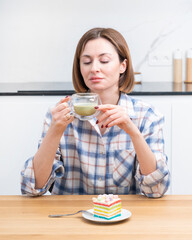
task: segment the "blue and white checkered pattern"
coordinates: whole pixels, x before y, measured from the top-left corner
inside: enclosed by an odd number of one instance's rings
[[[137,194],[142,193],[149,197],[160,197],[167,191],[170,181],[170,176],[167,164],[167,158],[164,152],[164,143],[162,127],[164,121],[163,117],[156,109],[141,101],[122,93],[118,104],[124,107],[132,120],[141,132],[152,151],[156,155],[157,168],[154,172],[146,176],[140,173],[139,165],[133,144],[129,135],[117,126],[107,128],[103,136],[100,133],[99,127],[96,123],[97,118],[87,121],[81,121],[75,118],[73,122],[69,124],[62,137],[55,157],[51,175],[45,186],[41,189],[35,189],[35,181],[33,167],[33,158],[28,159],[25,164],[24,168],[21,173],[21,188],[22,194],[34,195],[42,195],[51,188],[52,194],[109,194]],[[40,145],[51,123],[51,114],[49,110],[46,116]]]

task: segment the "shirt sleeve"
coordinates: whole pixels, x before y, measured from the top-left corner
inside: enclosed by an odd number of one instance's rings
[[[52,171],[48,180],[46,184],[40,189],[36,189],[35,186],[35,178],[33,166],[33,157],[29,158],[25,163],[23,168],[21,172],[21,192],[22,194],[26,194],[31,196],[35,196],[42,195],[48,191],[51,186],[54,182],[56,178],[60,178],[64,176],[64,167],[59,147],[58,147],[53,164]],[[47,132],[51,122],[51,114],[49,110],[48,112],[45,119],[43,129],[42,136],[39,142],[38,147],[39,148]]]
[[[157,162],[157,166],[155,171],[147,175],[142,175],[140,170],[139,163],[137,166],[136,175],[135,177],[139,184],[141,192],[148,197],[157,198],[162,197],[167,190],[170,184],[170,175],[167,163],[168,159],[164,151],[164,142],[163,131],[164,117],[154,109],[150,108],[147,112],[144,117],[141,125],[140,130],[146,141],[148,145],[154,154]]]

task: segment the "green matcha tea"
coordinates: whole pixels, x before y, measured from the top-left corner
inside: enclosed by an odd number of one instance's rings
[[[88,103],[82,103],[78,104],[74,104],[74,109],[76,113],[77,114],[83,116],[88,116],[93,115],[96,111],[97,110],[93,107],[97,106],[96,104]]]

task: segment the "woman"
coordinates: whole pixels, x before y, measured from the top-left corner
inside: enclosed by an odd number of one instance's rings
[[[126,42],[122,35],[114,29],[104,28],[94,28],[85,33],[80,40],[77,47],[74,59],[73,70],[73,82],[76,92],[93,92],[99,94],[102,104],[95,108],[101,112],[97,118],[86,121],[81,121],[70,114],[70,109],[68,103],[70,99],[68,96],[61,100],[46,116],[42,138],[40,142],[38,151],[33,158],[28,159],[21,174],[22,178],[21,189],[23,194],[40,195],[44,194],[48,190],[53,194],[101,194],[105,193],[120,194],[137,194],[142,193],[149,197],[162,197],[168,188],[170,179],[167,164],[167,158],[164,152],[164,142],[162,129],[163,117],[152,107],[127,95],[132,90],[134,82],[134,75],[129,50]]]

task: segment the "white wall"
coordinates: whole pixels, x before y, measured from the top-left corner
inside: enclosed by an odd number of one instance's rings
[[[148,53],[155,54],[158,56],[165,55],[171,58],[174,50],[179,48],[185,53],[187,49],[192,47],[192,0],[82,0],[0,0],[0,82],[48,82],[71,81],[71,72],[74,52],[78,41],[84,32],[93,27],[111,27],[116,29],[122,33],[127,41],[131,52],[135,71],[141,71],[143,76],[143,81],[172,81],[172,65],[164,66],[149,66]],[[183,77],[185,80],[185,70]]]

